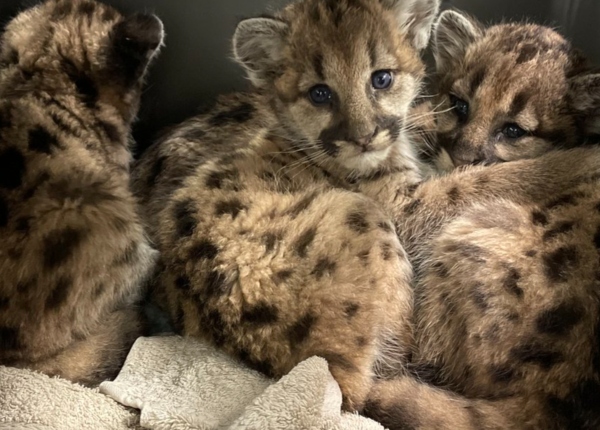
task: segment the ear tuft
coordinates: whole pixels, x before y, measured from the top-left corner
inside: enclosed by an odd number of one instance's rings
[[[436,63],[437,72],[444,72],[452,68],[454,62],[463,58],[466,52],[468,46],[475,42],[483,36],[483,27],[479,22],[472,18],[457,11],[448,10],[443,12],[440,16],[434,28],[434,42],[433,51]]]
[[[111,38],[112,45],[111,50],[111,57],[110,61],[114,62],[113,66],[119,70],[130,83],[139,80],[143,75],[150,62],[154,57],[163,43],[164,37],[164,27],[162,21],[154,15],[137,13],[124,19],[116,24],[112,31]]]
[[[270,77],[276,72],[283,58],[283,52],[289,28],[288,24],[279,19],[263,17],[246,19],[239,23],[233,36],[233,52],[235,60],[244,67],[253,85],[260,88],[266,86]]]
[[[569,82],[569,101],[574,112],[582,119],[583,131],[586,135],[600,135],[600,73],[586,73],[571,78]]]
[[[420,51],[426,48],[429,42],[434,21],[439,12],[440,4],[440,0],[380,0],[383,6],[394,12],[400,25],[406,32],[413,47]]]

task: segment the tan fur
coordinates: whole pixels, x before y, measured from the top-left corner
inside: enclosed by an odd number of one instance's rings
[[[156,253],[149,245],[138,217],[135,201],[129,189],[130,125],[137,112],[142,80],[146,67],[162,41],[162,25],[156,17],[140,15],[125,19],[113,8],[86,0],[51,0],[19,14],[7,27],[0,42],[0,250],[0,364],[29,368],[88,384],[94,384],[115,374],[142,325],[135,304],[140,295],[142,285],[153,265]]]
[[[300,361],[314,354],[325,357],[343,392],[346,409],[360,409],[370,390],[374,373],[399,372],[397,364],[407,360],[412,337],[409,318],[411,313],[410,264],[387,217],[367,198],[351,191],[354,183],[401,169],[419,181],[422,169],[411,144],[410,106],[418,93],[424,68],[416,51],[417,35],[428,37],[430,27],[410,18],[411,8],[401,2],[305,0],[293,3],[273,18],[257,18],[240,22],[234,38],[234,53],[259,91],[251,94],[237,94],[223,98],[210,112],[185,122],[150,149],[135,169],[135,186],[144,204],[149,229],[162,255],[164,267],[157,293],[166,298],[173,318],[184,334],[205,338],[268,375],[282,376]],[[315,106],[307,99],[310,88],[317,84],[326,84],[335,92],[330,105]],[[372,89],[371,74],[378,70],[392,70],[395,83],[387,90]],[[438,4],[426,0],[411,3],[417,7],[430,6],[429,21]]]

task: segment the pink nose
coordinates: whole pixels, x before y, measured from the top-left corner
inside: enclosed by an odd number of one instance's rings
[[[371,144],[375,137],[378,133],[378,128],[376,128],[373,132],[365,136],[358,138],[353,139],[354,142],[359,146],[363,148],[363,150],[367,150],[370,144]]]

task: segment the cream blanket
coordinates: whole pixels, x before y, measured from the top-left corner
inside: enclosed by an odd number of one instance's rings
[[[128,357],[126,364],[115,381],[102,383],[99,391],[86,389],[58,379],[52,379],[30,372],[0,367],[0,429],[129,429],[145,428],[159,430],[202,429],[281,429],[384,430],[379,424],[357,415],[340,412],[341,398],[339,387],[329,372],[325,360],[315,357],[306,360],[279,381],[270,380],[248,369],[203,343],[175,336],[162,336],[138,339]]]

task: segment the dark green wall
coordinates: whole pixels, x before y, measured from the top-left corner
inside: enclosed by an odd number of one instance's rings
[[[199,107],[208,103],[216,94],[245,87],[241,71],[229,58],[230,50],[229,41],[238,19],[262,13],[269,5],[276,7],[284,4],[287,0],[105,0],[126,13],[140,10],[156,13],[165,23],[167,35],[166,46],[150,76],[135,134],[140,146],[146,147],[159,128],[178,122],[195,113]],[[502,19],[522,19],[526,17],[534,21],[558,26],[596,61],[600,64],[600,31],[596,28],[600,18],[600,0],[446,0],[446,8],[451,6],[466,10],[486,22],[496,22]],[[5,22],[21,7],[35,4],[35,0],[0,0],[0,21]]]

